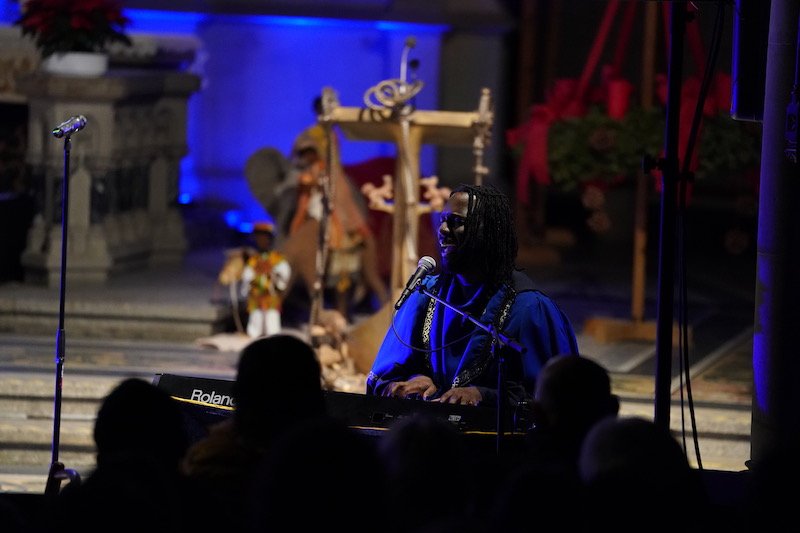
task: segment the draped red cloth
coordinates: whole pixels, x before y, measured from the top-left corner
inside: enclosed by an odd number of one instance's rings
[[[681,164],[681,170],[685,167],[689,173],[695,173],[698,167],[698,147],[702,136],[703,126],[702,117],[699,124],[694,147],[688,165],[684,164],[695,113],[700,94],[701,81],[698,77],[692,76],[684,80],[681,89],[678,132],[678,159]],[[714,116],[721,112],[729,112],[731,103],[731,76],[725,73],[720,73],[715,76],[710,87],[703,106],[703,117]],[[657,86],[656,93],[662,104],[666,107],[667,99],[667,77],[660,73],[656,78]],[[663,173],[657,169],[652,172],[655,182],[655,189],[660,192],[662,188]],[[687,187],[686,203],[691,199],[692,183],[688,182]],[[662,158],[664,154],[662,149]]]
[[[516,196],[518,201],[524,205],[529,205],[529,186],[531,178],[540,185],[547,185],[551,183],[548,161],[548,132],[552,123],[561,118],[581,116],[586,113],[585,104],[575,97],[578,84],[576,79],[558,79],[555,83],[545,103],[532,105],[528,120],[518,127],[506,131],[506,142],[511,146],[522,145],[522,152],[516,176]]]
[[[705,69],[705,52],[698,24],[687,24],[686,33],[689,52],[695,64],[697,74],[685,79],[681,87],[678,133],[678,157],[681,172],[685,170],[693,174],[698,168],[698,146],[701,139],[703,123],[702,118],[699,123],[694,147],[688,164],[685,160],[695,112],[699,99],[701,86],[701,74]],[[731,78],[729,74],[720,73],[715,76],[703,106],[703,116],[712,116],[722,111],[729,112],[731,101]],[[656,93],[663,106],[667,104],[667,76],[659,73],[656,77]],[[669,25],[669,6],[664,4],[662,8],[667,50],[670,49],[668,25]],[[655,189],[660,192],[663,184],[663,176],[661,170],[654,170],[652,174],[655,181]],[[687,183],[685,200],[687,205],[691,197],[692,182]],[[690,10],[697,10],[696,6],[691,5]]]
[[[547,158],[548,149],[547,140],[549,127],[556,117],[548,104],[537,104],[531,107],[529,120],[520,126],[506,132],[506,142],[512,146],[523,145],[520,160],[518,164],[516,180],[516,196],[519,202],[525,205],[529,204],[529,182],[531,178],[537,183],[545,185],[550,183],[550,179]]]

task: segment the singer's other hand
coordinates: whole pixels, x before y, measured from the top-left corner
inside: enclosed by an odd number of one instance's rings
[[[437,389],[430,377],[423,375],[415,375],[407,381],[402,381],[392,382],[387,385],[383,392],[383,396],[387,396],[405,398],[419,398],[426,400],[433,397],[436,393]]]
[[[447,391],[439,398],[436,401],[443,403],[456,404],[462,404],[476,406],[482,401],[482,395],[479,389],[474,386],[469,386],[467,387],[456,387]]]

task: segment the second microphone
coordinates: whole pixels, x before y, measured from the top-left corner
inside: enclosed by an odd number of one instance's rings
[[[418,266],[416,270],[409,279],[399,298],[395,304],[395,310],[399,309],[419,284],[423,278],[432,273],[436,266],[436,262],[431,256],[422,256],[418,262]]]

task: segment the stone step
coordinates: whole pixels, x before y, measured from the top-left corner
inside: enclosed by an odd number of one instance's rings
[[[30,372],[0,371],[0,399],[8,400],[12,399],[47,402],[52,406],[55,393],[55,376],[42,371]],[[70,373],[62,379],[62,400],[78,402],[100,402],[120,380],[120,377],[110,376],[75,375]]]
[[[155,339],[167,341],[184,341],[189,342],[202,337],[207,337],[224,330],[218,321],[212,317],[202,320],[166,320],[147,317],[112,317],[84,316],[72,314],[68,321],[70,334],[88,338],[98,338]],[[13,315],[0,315],[0,330],[21,334],[42,335],[54,332],[58,320],[56,315],[32,313],[25,310],[16,310]]]
[[[0,395],[0,419],[38,420],[43,419],[53,419],[55,407],[52,398],[11,397]],[[61,418],[77,420],[82,419],[94,421],[100,405],[100,400],[76,400],[64,399],[61,404]]]
[[[227,328],[228,316],[224,311],[214,307],[174,306],[168,312],[156,305],[132,305],[119,302],[101,302],[83,301],[66,304],[64,324],[66,331],[77,337],[100,339],[137,339],[188,342],[223,331]],[[0,331],[26,335],[47,335],[58,331],[59,317],[57,306],[53,304],[44,306],[37,300],[7,300],[0,295]]]
[[[695,406],[694,413],[698,433],[710,435],[728,435],[733,439],[745,438],[749,440],[751,427],[751,410],[738,406]],[[654,415],[653,405],[639,401],[626,401],[623,397],[621,401],[620,416],[635,416],[652,419]],[[689,414],[685,415],[685,421],[682,421],[680,406],[673,404],[670,415],[670,427],[673,432],[681,432],[683,422],[688,432],[691,428]]]
[[[42,467],[45,473],[52,460],[52,448],[55,430],[54,377],[42,372],[7,372],[0,372],[0,465],[7,465],[15,469]],[[118,381],[119,377],[93,376],[81,376],[63,380],[60,412],[58,459],[68,468],[87,472],[95,466],[95,450],[93,431],[97,412],[103,399]]]
[[[231,309],[208,269],[197,270],[185,268],[154,268],[146,271],[121,273],[104,284],[78,283],[67,278],[64,294],[64,327],[70,335],[95,339],[142,339],[186,342],[227,330],[231,317]],[[61,296],[60,288],[17,282],[0,284],[0,332],[11,332],[28,335],[53,335],[59,327]]]
[[[52,458],[52,446],[54,439],[54,424],[52,418],[34,418],[17,415],[9,416],[5,413],[0,413],[0,464],[5,465],[24,466],[49,465]],[[95,448],[93,439],[94,417],[88,416],[79,416],[73,417],[66,415],[61,418],[60,425],[58,455],[61,462],[77,465],[84,469],[93,467],[95,460]]]
[[[737,405],[723,406],[695,406],[694,414],[700,457],[699,462],[696,454],[690,417],[688,413],[682,421],[680,406],[673,403],[670,414],[670,428],[673,435],[681,444],[685,444],[686,454],[691,465],[697,467],[702,463],[703,468],[730,471],[746,470],[745,463],[750,457],[751,409]],[[626,401],[621,399],[620,416],[636,416],[652,420],[654,415],[653,404],[640,401]]]

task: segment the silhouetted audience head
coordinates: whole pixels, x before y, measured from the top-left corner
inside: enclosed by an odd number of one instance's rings
[[[602,419],[587,434],[582,447],[579,462],[580,477],[588,490],[588,500],[591,512],[586,515],[597,527],[601,525],[624,531],[638,530],[648,522],[659,530],[698,531],[706,526],[707,495],[697,471],[693,470],[680,445],[670,432],[647,419],[636,417],[611,418]]]
[[[208,435],[193,444],[182,461],[183,471],[201,491],[214,501],[214,505],[197,510],[210,530],[242,531],[246,526],[247,497],[258,465],[279,438],[298,424],[325,417],[326,411],[321,378],[321,368],[314,351],[310,344],[298,337],[288,334],[277,334],[253,340],[242,349],[232,390],[235,403],[232,417],[210,427]]]
[[[127,460],[134,456],[147,457],[156,464],[165,468],[175,470],[190,443],[183,423],[183,416],[177,404],[168,394],[150,383],[138,378],[128,378],[121,382],[106,396],[98,412],[94,428],[94,436],[97,452],[97,464],[99,468],[109,461]]]
[[[53,523],[45,530],[79,530],[87,533],[113,530],[118,531],[178,532],[192,530],[197,525],[187,513],[191,498],[179,469],[180,460],[188,447],[188,438],[179,406],[167,393],[146,381],[136,378],[128,378],[118,384],[104,399],[98,412],[94,430],[97,453],[97,465],[95,470],[77,486],[69,485],[62,490],[52,513],[46,520]]]
[[[325,402],[322,389],[321,368],[311,344],[295,336],[286,333],[255,339],[241,350],[233,393],[236,403],[234,418],[238,431],[247,438],[262,441],[268,440],[295,422],[325,415]]]
[[[573,531],[582,526],[585,491],[578,475],[578,460],[581,445],[587,433],[598,420],[618,414],[619,400],[612,392],[609,374],[600,364],[586,357],[565,354],[556,356],[548,360],[537,377],[532,406],[534,426],[526,434],[527,451],[520,465],[510,471],[499,487],[493,503],[493,521],[501,531],[546,531],[558,529]]]
[[[34,531],[30,517],[25,515],[19,503],[11,496],[4,494],[0,494],[0,521],[3,525],[3,531],[7,533],[26,533]]]
[[[587,432],[599,420],[608,416],[617,416],[619,409],[619,400],[612,392],[611,383],[608,373],[600,364],[586,357],[577,357],[573,355],[559,355],[548,360],[537,378],[533,404],[533,414],[535,426],[529,436],[529,443],[533,448],[533,453],[547,454],[543,458],[550,460],[559,458],[570,463],[577,462],[580,446]]]
[[[402,519],[385,525],[393,531],[413,531],[422,527],[448,523],[455,518],[475,513],[476,496],[480,491],[480,463],[468,447],[463,434],[450,422],[441,418],[419,413],[396,421],[382,437],[378,448],[380,456],[386,468],[388,479],[388,500],[403,513]]]
[[[371,532],[384,528],[377,525],[386,521],[386,516],[379,517],[378,513],[384,498],[384,472],[376,451],[375,444],[369,437],[350,428],[343,421],[333,418],[318,418],[300,423],[279,436],[256,470],[248,501],[248,521],[252,532],[278,531],[281,526],[296,531],[322,531],[338,529],[354,532]]]
[[[605,368],[590,358],[584,357],[576,357],[570,354],[556,356],[547,361],[537,379],[535,390],[535,403],[546,424],[552,427],[558,427],[586,429],[600,419],[610,415],[617,415],[619,408],[619,400],[612,392],[610,378]]]
[[[563,464],[540,461],[520,465],[509,471],[493,494],[491,513],[492,530],[508,532],[543,531],[578,531],[583,526],[585,498],[584,488],[574,469],[565,468]]]

